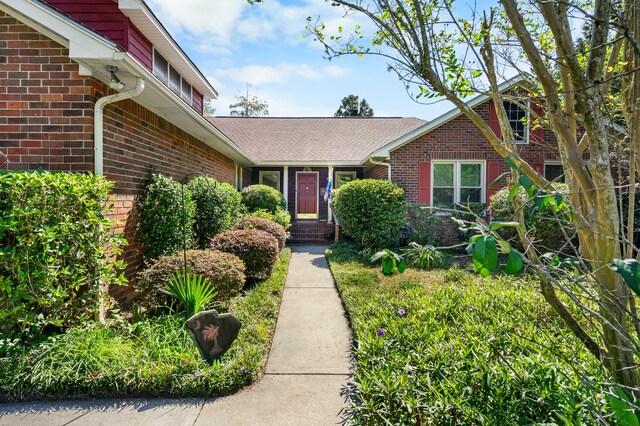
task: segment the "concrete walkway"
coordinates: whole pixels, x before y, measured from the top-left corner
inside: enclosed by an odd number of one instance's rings
[[[338,294],[324,256],[325,246],[294,246],[273,342],[264,377],[256,385],[228,397],[213,399],[200,398],[175,400],[156,399],[104,400],[11,404],[0,404],[0,425],[151,425],[156,426],[173,425],[329,425],[342,423],[341,411],[345,404],[340,392],[350,376],[350,357],[351,335]]]

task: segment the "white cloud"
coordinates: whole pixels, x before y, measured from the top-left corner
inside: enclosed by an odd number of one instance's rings
[[[248,82],[253,85],[274,84],[282,84],[290,82],[292,79],[313,80],[320,80],[328,76],[333,77],[342,76],[348,73],[348,69],[337,65],[330,65],[322,67],[313,67],[307,64],[298,64],[285,63],[274,65],[249,65],[238,68],[232,68],[217,70],[215,73],[218,78],[225,78],[241,82]]]
[[[161,21],[170,27],[179,30],[183,30],[199,36],[209,35],[213,36],[216,44],[228,44],[231,40],[232,33],[237,26],[238,21],[247,5],[246,1],[240,0],[183,0],[179,1],[171,0],[149,0],[152,9],[161,16]]]

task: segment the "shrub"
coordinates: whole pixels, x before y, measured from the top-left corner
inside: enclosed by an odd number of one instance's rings
[[[252,212],[263,209],[272,213],[286,208],[286,203],[283,195],[277,190],[266,185],[253,185],[245,187],[242,191],[242,200],[249,212]]]
[[[190,181],[188,185],[192,198],[195,203],[195,217],[194,230],[196,242],[199,248],[204,248],[209,244],[209,240],[216,235],[229,229],[241,216],[243,209],[241,194],[230,184],[218,182],[212,178],[198,176]]]
[[[225,301],[237,295],[243,287],[245,279],[244,266],[241,260],[235,255],[218,251],[206,250],[187,250],[187,265],[193,273],[203,276],[211,282],[217,292],[217,299]],[[154,261],[150,267],[139,273],[136,287],[137,293],[137,301],[141,306],[151,310],[167,305],[169,301],[167,295],[161,292],[173,274],[184,267],[182,251],[169,256],[163,256]]]
[[[518,195],[519,201],[523,204],[525,222],[530,229],[535,240],[539,240],[538,245],[542,247],[544,251],[557,251],[567,242],[558,228],[559,224],[561,220],[567,234],[570,238],[575,232],[575,225],[565,220],[562,215],[554,215],[551,209],[544,211],[535,213],[532,224],[529,212],[529,208],[533,203],[529,202],[524,189],[520,188]],[[514,209],[512,200],[508,200],[509,188],[503,188],[491,197],[490,207],[493,212],[494,220],[499,221],[510,221],[514,220]],[[515,232],[511,229],[504,228],[499,231],[504,237],[513,241],[516,246],[520,247],[520,243]],[[555,183],[554,186],[563,197],[568,197],[568,189],[567,185],[560,183]]]
[[[212,249],[234,254],[240,258],[245,264],[247,277],[258,280],[262,280],[268,278],[271,273],[279,252],[278,240],[274,236],[267,232],[256,229],[247,229],[245,230],[232,230],[218,235],[212,239],[211,246]]]
[[[344,233],[354,239],[363,247],[372,248],[393,247],[397,245],[400,229],[406,221],[404,191],[396,185],[390,182],[381,180],[364,179],[350,182],[343,185],[332,194],[334,212]]]
[[[30,173],[0,173],[0,296],[0,333],[11,339],[18,338],[25,342],[32,340],[49,327],[60,329],[85,322],[96,313],[99,306],[96,296],[102,285],[123,284],[125,279],[116,271],[124,264],[112,260],[121,252],[119,245],[126,243],[119,235],[112,235],[113,223],[106,217],[112,206],[107,205],[112,184],[101,176],[71,173],[34,172]]]
[[[236,230],[251,229],[256,229],[268,232],[278,240],[280,250],[284,248],[287,236],[285,229],[279,224],[271,220],[253,216],[247,216],[234,224],[232,228]]]
[[[272,213],[266,210],[260,209],[262,210],[257,210],[249,214],[249,216],[258,217],[271,220],[281,225],[285,230],[285,231],[289,229],[291,225],[291,216],[288,210],[279,209]]]
[[[163,255],[169,255],[183,248],[183,232],[186,232],[186,247],[192,247],[194,240],[194,229],[195,204],[191,196],[191,192],[188,187],[184,187],[184,212],[183,212],[181,184],[170,177],[164,176],[158,173],[153,173],[146,184],[142,194],[138,197],[136,202],[140,217],[137,231],[139,241],[145,244],[144,255],[147,259],[154,259]]]

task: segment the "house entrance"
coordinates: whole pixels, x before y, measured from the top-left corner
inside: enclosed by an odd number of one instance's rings
[[[296,172],[296,219],[318,219],[318,172]]]

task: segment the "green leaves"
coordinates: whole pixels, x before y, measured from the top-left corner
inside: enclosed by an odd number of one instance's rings
[[[523,264],[523,260],[522,255],[518,252],[511,248],[509,254],[505,267],[505,271],[508,275],[512,275],[516,274],[522,270],[524,265]]]
[[[628,286],[640,297],[640,263],[634,259],[614,259],[612,263],[609,266],[612,270],[620,274]]]
[[[607,397],[615,418],[616,418],[618,424],[622,426],[640,426],[640,422],[636,414],[633,405],[630,403],[627,395],[621,387],[617,385],[612,389],[615,396],[609,395]]]
[[[495,238],[491,236],[482,236],[476,240],[471,252],[474,265],[482,277],[487,277],[498,265],[498,252]]]
[[[394,274],[396,267],[399,273],[403,273],[406,269],[407,265],[405,259],[398,254],[388,249],[385,249],[374,254],[370,259],[371,262],[374,262],[382,258],[382,271],[385,276],[389,276]]]
[[[185,307],[187,314],[187,319],[209,306],[216,296],[217,293],[210,281],[201,275],[193,274],[189,268],[176,271],[169,281],[165,289],[165,292],[175,298]]]

